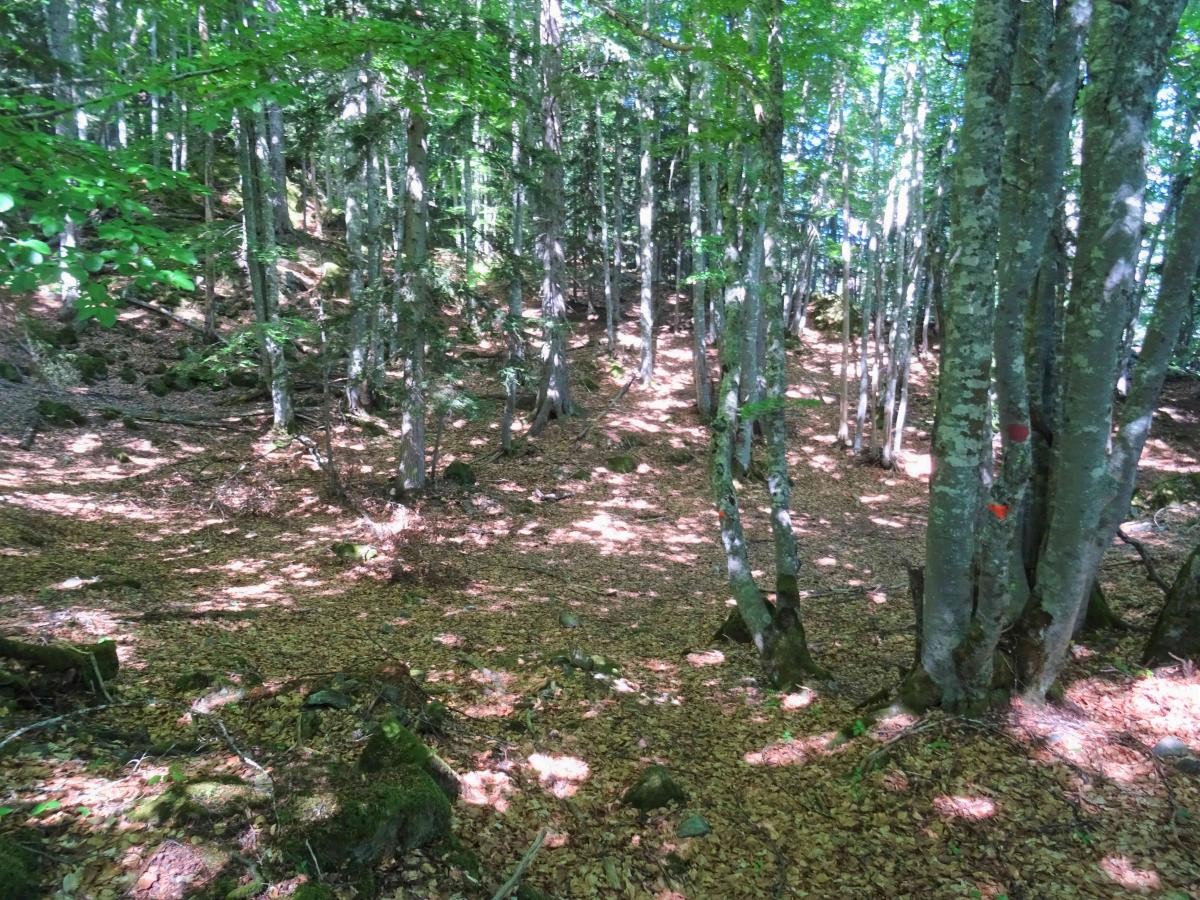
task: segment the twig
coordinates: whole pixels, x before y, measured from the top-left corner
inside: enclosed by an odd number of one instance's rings
[[[30,724],[11,733],[0,741],[0,749],[27,733],[54,725],[67,719],[106,709],[111,707],[129,705],[130,701],[120,703],[108,703],[92,707],[77,710]]]
[[[1148,578],[1166,593],[1170,593],[1171,587],[1159,574],[1149,552],[1143,543],[1125,533],[1123,529],[1118,528],[1117,535],[1123,542],[1133,547],[1143,562],[1147,571]]]
[[[541,849],[548,833],[547,829],[543,827],[530,847],[521,859],[513,873],[493,896],[491,900],[504,900],[516,890],[522,878]]]

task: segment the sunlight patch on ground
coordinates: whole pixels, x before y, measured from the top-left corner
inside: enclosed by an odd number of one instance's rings
[[[562,799],[575,795],[582,783],[590,776],[590,766],[583,760],[573,756],[536,753],[529,756],[528,764],[536,772],[540,785],[555,797]]]
[[[936,812],[942,819],[959,819],[971,821],[980,821],[991,818],[996,814],[996,804],[990,798],[984,797],[956,795],[943,795],[934,798],[933,805]]]
[[[510,796],[514,793],[515,788],[510,777],[504,773],[487,770],[477,770],[462,774],[460,778],[461,791],[460,796],[461,801],[469,805],[490,807],[500,813],[504,813],[508,809]]]
[[[686,658],[692,667],[698,668],[723,665],[726,660],[725,654],[719,650],[713,649],[693,652],[687,654]]]
[[[834,731],[823,734],[788,740],[770,744],[757,751],[749,751],[743,755],[743,761],[752,766],[782,767],[786,766],[801,765],[813,758],[830,754],[838,749],[830,746],[837,736]]]
[[[1137,867],[1131,860],[1124,856],[1109,855],[1102,860],[1099,865],[1102,871],[1114,882],[1129,890],[1140,892],[1147,892],[1159,889],[1161,885],[1161,879],[1156,871]]]

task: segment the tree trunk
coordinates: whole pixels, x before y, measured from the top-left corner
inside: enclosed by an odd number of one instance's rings
[[[564,176],[561,140],[560,106],[563,14],[561,0],[542,0],[540,24],[544,166],[543,231],[540,250],[543,266],[542,297],[543,333],[542,370],[535,416],[530,432],[535,435],[543,430],[551,418],[561,418],[573,414],[566,349],[566,302],[563,289],[565,263],[563,247],[564,214],[563,209]]]
[[[1192,552],[1176,577],[1147,643],[1143,658],[1146,665],[1169,663],[1177,659],[1200,660],[1200,544]]]
[[[410,108],[407,135],[407,166],[405,182],[405,208],[403,269],[398,280],[401,330],[407,336],[402,350],[404,379],[401,406],[401,435],[397,484],[398,492],[406,495],[422,490],[426,482],[426,407],[424,373],[426,320],[428,316],[427,254],[428,212],[427,144],[423,73],[415,69],[411,74],[414,83],[416,99]]]

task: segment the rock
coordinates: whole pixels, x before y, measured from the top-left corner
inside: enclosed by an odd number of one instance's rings
[[[559,624],[566,628],[574,629],[580,627],[581,623],[579,617],[569,611],[564,610],[559,615]]]
[[[126,896],[138,900],[182,900],[186,897],[202,895],[205,888],[213,884],[229,862],[229,854],[215,847],[168,840],[160,844],[144,863],[134,884]]]
[[[270,794],[265,790],[237,780],[218,781],[214,780],[175,785],[160,794],[143,799],[128,815],[131,821],[157,823],[169,821],[186,822],[219,818],[227,813],[249,809],[269,802]]]
[[[683,838],[688,838],[704,836],[711,832],[711,827],[707,821],[701,816],[697,814],[692,814],[682,820],[676,830],[676,836]]]
[[[257,369],[250,369],[236,368],[229,372],[228,376],[228,380],[230,384],[236,387],[247,388],[253,388],[258,386],[260,382],[260,377]]]
[[[0,837],[0,900],[34,900],[42,894],[37,885],[31,857],[25,850],[10,840]]]
[[[389,715],[382,720],[364,748],[359,760],[359,769],[364,772],[376,773],[402,772],[408,768],[418,768],[431,777],[449,799],[457,798],[460,788],[458,775],[442,760],[430,751],[420,739],[395,716]]]
[[[423,767],[430,755],[430,751],[419,738],[393,717],[387,717],[380,724],[378,728],[367,741],[359,760],[359,768],[365,772],[379,772],[392,771],[406,766]]]
[[[323,796],[300,801],[300,824],[289,843],[298,862],[315,856],[323,870],[372,868],[388,854],[408,852],[446,835],[450,829],[451,809],[447,797],[428,774],[419,768],[405,766],[389,780],[374,780],[364,785],[354,785],[335,797]]]
[[[75,366],[84,384],[91,385],[102,379],[106,378],[108,374],[107,361],[99,355],[88,353],[90,354],[77,355],[75,359]]]
[[[349,709],[353,704],[352,698],[338,690],[330,689],[323,689],[315,692],[306,697],[303,705],[305,709],[330,708],[341,710]]]
[[[145,379],[143,386],[152,394],[158,397],[165,397],[170,391],[170,387],[165,380],[163,376],[156,376]]]
[[[687,798],[685,791],[673,778],[667,769],[660,765],[651,765],[641,775],[635,784],[631,786],[624,796],[623,801],[626,805],[632,806],[643,813],[668,806],[673,802],[685,802]]]
[[[637,468],[637,462],[631,455],[625,454],[620,454],[607,458],[605,464],[606,468],[613,473],[626,474],[635,472]]]
[[[1192,756],[1186,756],[1177,760],[1175,764],[1176,769],[1182,773],[1195,776],[1200,776],[1200,758]]]
[[[471,466],[465,462],[460,460],[455,460],[446,467],[442,476],[445,480],[450,481],[464,487],[469,487],[476,484],[476,477]]]
[[[1173,759],[1189,755],[1190,749],[1184,741],[1174,736],[1168,736],[1159,740],[1151,750],[1152,755],[1159,759]]]
[[[291,895],[292,900],[335,900],[336,896],[331,889],[323,885],[310,882],[306,882],[298,887]]]
[[[11,382],[20,383],[24,382],[24,377],[20,370],[12,363],[7,360],[0,359],[0,378]]]
[[[86,416],[74,407],[67,403],[46,399],[38,401],[36,408],[39,415],[48,423],[52,425],[64,427],[83,425],[86,421]]]

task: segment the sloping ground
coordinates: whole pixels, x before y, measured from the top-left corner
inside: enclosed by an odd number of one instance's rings
[[[855,730],[856,703],[895,680],[913,654],[905,565],[921,563],[930,407],[916,397],[904,468],[892,473],[854,463],[834,443],[836,349],[812,333],[796,357],[794,395],[824,401],[793,412],[795,504],[804,557],[807,622],[814,651],[839,682],[780,695],[762,688],[749,650],[710,642],[728,607],[707,482],[707,435],[690,408],[687,336],[662,334],[659,384],[609,403],[629,377],[594,348],[571,353],[584,418],[556,424],[515,459],[496,458],[496,411],[447,425],[442,461],[470,461],[478,482],[470,488],[448,483],[412,508],[386,502],[394,441],[339,425],[336,459],[357,511],[331,503],[308,449],[263,439],[263,422],[202,392],[172,395],[196,400],[195,418],[229,427],[90,421],[82,429],[46,430],[29,453],[15,449],[21,428],[0,429],[0,632],[79,639],[116,638],[123,666],[112,707],[33,733],[3,749],[0,826],[41,853],[46,883],[66,896],[182,896],[223,872],[244,883],[271,869],[271,809],[237,804],[205,824],[145,821],[134,812],[172,783],[270,771],[277,799],[358,753],[371,703],[306,714],[303,699],[316,688],[365,682],[385,668],[404,662],[452,712],[438,751],[465,776],[455,832],[483,863],[483,887],[440,847],[391,863],[381,881],[397,897],[489,896],[543,827],[550,832],[526,879],[551,897],[1047,897],[1190,896],[1200,882],[1200,781],[1149,751],[1168,735],[1200,748],[1200,678],[1177,667],[1148,674],[1136,667],[1142,633],[1103,635],[1079,648],[1063,707],[1014,710],[992,720],[887,720],[845,745],[829,746],[838,729]],[[1158,601],[1128,548],[1114,548],[1105,581],[1117,608],[1134,626],[1146,624]],[[688,793],[686,805],[641,817],[620,799],[648,763],[664,763]],[[1141,531],[1171,577],[1199,512],[1185,503],[1155,511],[1160,528]],[[1195,430],[1179,429],[1152,447],[1151,464],[1167,472],[1196,470]],[[771,555],[763,487],[751,483],[744,494],[757,566],[769,571]],[[0,721],[0,739],[20,725],[94,702],[79,687],[56,708],[10,710]],[[378,555],[348,562],[330,551],[337,541],[369,545]],[[495,392],[494,361],[482,360],[467,386]],[[1184,384],[1165,406],[1177,421],[1195,413]],[[712,826],[708,836],[676,836],[690,812]],[[277,883],[262,896],[285,896],[291,885]],[[619,358],[635,358],[631,335]]]

